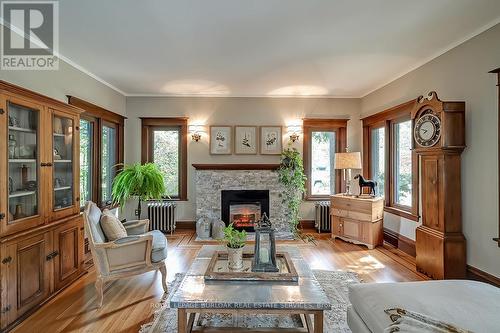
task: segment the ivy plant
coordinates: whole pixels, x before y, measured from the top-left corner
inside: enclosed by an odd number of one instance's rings
[[[297,236],[299,234],[298,230],[299,220],[299,211],[305,189],[305,185],[306,177],[304,172],[303,161],[299,151],[297,149],[289,147],[282,152],[280,166],[278,170],[280,183],[284,185],[284,191],[282,194],[283,203],[287,205],[288,211],[286,217],[289,222],[291,231]]]

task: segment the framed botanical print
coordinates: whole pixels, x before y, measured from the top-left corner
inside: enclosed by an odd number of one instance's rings
[[[235,147],[235,154],[257,154],[257,126],[235,126],[235,137],[234,141]]]
[[[260,126],[260,153],[270,155],[277,155],[281,154],[282,150],[282,126]]]
[[[219,155],[225,155],[232,154],[232,144],[233,146],[232,137],[232,126],[210,126],[210,154]]]

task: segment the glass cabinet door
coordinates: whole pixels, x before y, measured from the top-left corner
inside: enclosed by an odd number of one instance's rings
[[[7,217],[7,223],[2,230],[3,233],[15,232],[26,229],[42,222],[40,208],[40,172],[39,167],[40,151],[40,109],[35,105],[9,100],[6,102],[8,119],[7,144],[7,158],[8,162],[7,173],[8,198]]]
[[[53,137],[53,198],[53,211],[61,210],[69,207],[73,207],[75,202],[74,193],[74,143],[74,132],[75,128],[74,119],[70,117],[65,117],[58,114],[54,114],[52,119]]]

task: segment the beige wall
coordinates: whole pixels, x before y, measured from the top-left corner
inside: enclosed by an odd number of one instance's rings
[[[497,97],[496,76],[487,72],[500,66],[500,24],[492,28],[384,87],[362,98],[361,111],[362,115],[369,115],[431,91],[435,89],[442,100],[457,100],[466,102],[466,137],[467,147],[462,156],[462,200],[464,233],[467,239],[467,263],[496,276],[500,276],[500,248],[491,239],[498,236],[498,193],[497,136]],[[385,226],[413,239],[416,223],[391,216],[384,221]]]
[[[361,125],[359,119],[360,99],[296,98],[237,98],[169,97],[127,97],[127,114],[125,146],[126,163],[130,163],[140,161],[141,151],[140,142],[141,138],[140,117],[165,117],[188,116],[190,124],[221,125],[285,125],[305,117],[328,118],[350,118],[348,125],[348,144],[353,151],[361,151]],[[279,156],[247,155],[214,156],[209,154],[208,135],[204,134],[201,141],[197,143],[189,140],[188,147],[188,202],[179,203],[178,216],[180,220],[195,220],[195,208],[194,169],[190,164],[197,163],[279,163]],[[302,219],[314,219],[313,203],[305,203],[302,208]],[[294,146],[302,151],[302,139]],[[125,215],[131,215],[131,209],[129,204]],[[284,128],[284,136],[286,140],[286,132]]]
[[[55,71],[6,71],[0,70],[0,79],[34,91],[61,101],[67,102],[66,95],[70,95],[75,96],[120,114],[125,115],[126,108],[125,106],[126,100],[123,95],[64,62],[60,61],[59,66],[59,70]]]

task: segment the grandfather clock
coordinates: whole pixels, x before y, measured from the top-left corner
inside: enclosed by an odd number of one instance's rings
[[[413,123],[413,146],[418,158],[420,168],[420,184],[422,211],[422,225],[416,229],[416,262],[417,270],[435,279],[446,279],[465,278],[466,272],[466,249],[465,238],[462,232],[461,197],[461,165],[460,156],[465,147],[465,102],[444,102],[440,100],[435,92],[430,92],[427,97],[420,96],[411,115]]]

